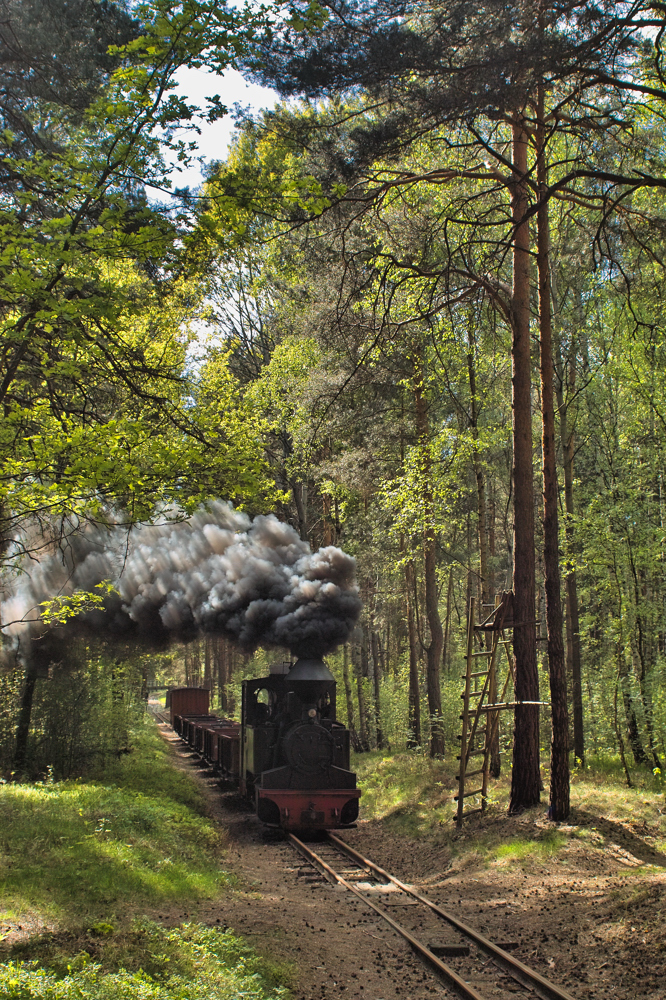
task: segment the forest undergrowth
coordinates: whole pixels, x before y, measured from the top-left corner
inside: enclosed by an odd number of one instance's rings
[[[0,841],[0,999],[34,998],[98,1000],[121,997],[151,1000],[248,997],[254,1000],[277,1000],[288,995],[284,986],[287,970],[259,956],[229,929],[192,922],[174,924],[174,917],[204,901],[217,899],[234,886],[234,877],[224,869],[224,843],[220,829],[208,818],[205,800],[191,777],[173,768],[167,748],[148,721],[134,733],[132,750],[96,776],[71,781],[0,785],[0,812],[4,819]]]
[[[547,819],[547,792],[543,792],[541,805],[525,812],[519,832],[507,817],[511,778],[510,764],[503,762],[502,776],[489,785],[489,805],[485,816],[465,823],[461,833],[456,827],[457,766],[452,760],[434,760],[421,753],[386,754],[381,751],[355,755],[353,763],[362,792],[361,817],[367,821],[380,823],[385,830],[450,846],[452,856],[463,859],[472,851],[489,865],[535,860],[555,854],[576,839],[599,851],[607,849],[612,830],[623,828],[640,831],[654,855],[666,852],[666,798],[662,776],[637,767],[632,773],[633,788],[628,788],[619,758],[609,755],[592,758],[589,767],[572,771],[571,797],[572,811],[568,823],[555,824]],[[549,777],[547,768],[542,766],[543,783],[547,789]]]

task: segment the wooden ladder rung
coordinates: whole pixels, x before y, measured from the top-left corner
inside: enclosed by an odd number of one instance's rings
[[[483,813],[485,810],[482,808],[477,808],[463,813],[463,817],[465,818],[469,817],[478,813]],[[457,822],[457,817],[454,817],[454,822]]]
[[[463,799],[465,798],[479,795],[483,793],[483,789],[481,788],[474,791],[464,793],[462,797]],[[460,796],[457,795],[453,797],[455,800],[459,800]]]
[[[481,768],[476,770],[472,772],[466,772],[465,775],[465,779],[467,779],[484,773],[484,768]]]
[[[485,748],[480,748],[478,749],[474,749],[470,751],[466,754],[467,759],[477,756],[484,755],[486,752]],[[460,760],[462,755],[457,755],[456,759]]]
[[[493,651],[492,650],[486,650],[475,652],[471,654],[473,658],[475,658],[485,656],[491,656]]]

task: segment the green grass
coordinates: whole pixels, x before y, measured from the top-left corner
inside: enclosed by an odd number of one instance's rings
[[[0,1000],[209,1000],[210,996],[223,1000],[283,1000],[292,970],[261,957],[231,931],[195,923],[166,928],[149,917],[218,897],[235,882],[223,868],[221,832],[206,815],[206,802],[192,778],[172,766],[171,752],[149,720],[133,736],[133,750],[93,779],[39,784],[0,784]]]
[[[606,850],[612,842],[622,843],[631,854],[632,848],[653,867],[666,865],[666,812],[660,778],[645,770],[634,788],[627,788],[622,769],[610,758],[592,759],[586,770],[573,770],[571,790],[572,815],[569,823],[557,828],[546,820],[549,774],[545,762],[542,770],[545,787],[538,807],[510,820],[507,814],[511,771],[504,760],[502,778],[489,784],[489,806],[484,817],[476,816],[458,832],[455,823],[457,780],[457,761],[433,761],[421,753],[388,754],[376,752],[354,755],[353,765],[363,792],[361,800],[361,819],[379,821],[395,833],[417,838],[425,838],[450,848],[451,855],[462,863],[499,866],[514,862],[528,867],[561,854],[572,841],[582,841],[592,850]]]
[[[280,1000],[289,996],[281,984],[286,970],[258,957],[256,952],[231,932],[196,924],[168,929],[145,919],[133,923],[125,932],[103,934],[100,941],[90,940],[90,950],[81,950],[71,958],[46,937],[37,949],[40,961],[13,960],[0,965],[0,999],[5,1000],[130,1000],[238,1000]]]
[[[0,836],[0,908],[6,917],[34,914],[46,922],[93,920],[118,912],[137,912],[173,900],[192,900],[214,896],[230,879],[219,867],[219,832],[202,813],[204,801],[187,776],[170,767],[165,747],[155,732],[142,733],[136,752],[122,759],[103,783],[75,781],[47,784],[7,784],[0,786],[0,813],[4,819]]]
[[[547,860],[567,845],[567,837],[555,829],[551,830],[546,829],[539,838],[512,838],[489,849],[489,860],[495,860],[501,865],[532,859]]]
[[[455,804],[453,800],[457,787],[454,767],[450,761],[435,761],[420,753],[405,753],[390,755],[379,750],[366,754],[353,754],[352,768],[356,771],[358,784],[362,788],[361,815],[364,819],[382,819],[390,828],[414,836],[425,835],[453,818]]]

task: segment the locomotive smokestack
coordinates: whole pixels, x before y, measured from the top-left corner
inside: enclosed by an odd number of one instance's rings
[[[222,633],[248,652],[261,645],[285,647],[298,657],[321,657],[348,639],[362,608],[355,579],[355,560],[333,545],[313,552],[292,528],[271,515],[251,519],[222,502],[215,502],[186,520],[136,528],[129,533],[121,527],[89,525],[70,536],[66,549],[53,552],[16,580],[1,609],[3,622],[32,616],[34,622],[11,625],[4,631],[25,649],[26,643],[45,631],[34,610],[42,601],[79,590],[90,591],[105,579],[114,582],[119,594],[106,600],[106,611],[90,612],[47,637],[44,645],[52,645],[56,637],[84,627],[107,639],[135,637],[159,646],[173,638],[189,639],[200,633]]]
[[[336,681],[333,675],[322,659],[302,657],[291,668],[286,677],[285,683],[287,690],[297,690],[302,700],[315,703],[326,691],[329,683]]]

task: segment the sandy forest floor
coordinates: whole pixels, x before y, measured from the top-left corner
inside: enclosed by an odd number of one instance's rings
[[[530,843],[552,828],[543,808],[512,819],[500,813],[470,820],[463,833],[447,832],[444,842],[411,838],[386,829],[382,822],[360,821],[356,829],[344,832],[344,840],[496,942],[518,942],[514,955],[577,997],[603,1000],[666,999],[665,855],[656,850],[655,830],[649,823],[609,822],[590,814],[575,810],[552,850],[496,853],[491,862],[479,845],[486,826],[500,824],[507,843]],[[163,726],[164,737],[173,744],[177,765],[193,773],[205,789],[212,814],[228,834],[227,864],[239,878],[239,888],[225,899],[223,908],[206,904],[194,912],[175,912],[168,917],[175,922],[189,918],[234,928],[263,952],[294,965],[295,1000],[331,1000],[342,997],[378,1000],[411,1000],[450,995],[382,920],[347,893],[310,874],[290,846],[270,831],[265,831],[234,792],[221,792],[215,777]],[[509,981],[502,990],[530,996],[525,990]]]

